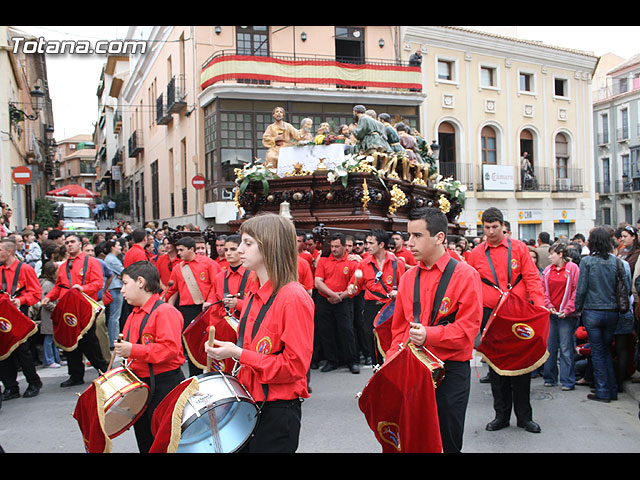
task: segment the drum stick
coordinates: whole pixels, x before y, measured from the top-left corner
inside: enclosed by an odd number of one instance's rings
[[[163,294],[161,298],[162,301],[165,302],[166,296],[168,292],[169,289],[173,286],[174,282],[175,281],[171,280],[168,283],[168,285]]]
[[[361,269],[356,269],[354,273],[354,277],[355,277],[353,285],[357,290],[357,284],[360,278],[362,278],[363,274],[363,273]]]
[[[114,349],[111,356],[111,357],[107,370],[108,371],[112,369],[112,366],[116,355],[115,348]],[[122,341],[123,337],[123,335],[121,334],[119,334],[117,341],[119,343]]]
[[[214,344],[215,332],[215,327],[211,326],[209,327],[208,346],[213,348]],[[207,372],[211,371],[212,364],[212,360],[207,354]]]

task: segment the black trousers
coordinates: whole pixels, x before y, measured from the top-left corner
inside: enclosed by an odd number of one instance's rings
[[[489,376],[494,403],[495,418],[502,421],[508,422],[511,416],[512,407],[518,422],[532,421],[532,408],[530,402],[530,392],[531,374],[529,373],[517,376],[501,376],[489,366]],[[481,333],[488,320],[492,310],[488,308],[483,308],[483,318],[481,326]]]
[[[13,391],[19,391],[19,385],[17,380],[18,370],[20,367],[29,385],[42,385],[41,379],[37,373],[35,363],[33,359],[32,354],[27,343],[23,343],[13,351],[11,355],[0,363],[0,378],[6,390]]]
[[[376,364],[382,364],[384,360],[382,354],[379,350],[374,334],[374,322],[376,316],[384,305],[383,303],[373,300],[366,300],[364,303],[363,317],[364,315],[364,327],[365,341],[370,350],[372,358]]]
[[[68,372],[72,380],[82,381],[84,378],[85,367],[83,361],[83,354],[95,369],[105,372],[108,366],[108,362],[104,358],[96,334],[96,327],[95,322],[80,340],[76,348],[72,351],[66,353],[68,365]]]
[[[355,363],[359,363],[359,358],[356,354],[355,341],[355,337],[350,312],[351,306],[350,299],[346,299],[339,303],[335,304],[331,304],[326,298],[321,295],[316,296],[315,320],[320,336],[321,348],[327,361],[335,365],[346,363],[350,365]]]
[[[170,371],[164,372],[154,376],[153,387],[153,392],[147,403],[147,409],[134,425],[134,432],[140,453],[147,453],[152,445],[154,440],[151,429],[152,419],[153,414],[156,408],[159,404],[178,384],[184,380],[184,374],[180,368]],[[152,383],[150,378],[139,378],[151,387]]]
[[[364,307],[365,303],[364,298],[364,292],[362,291],[356,296],[352,298],[352,313],[355,337],[356,337],[356,347],[359,352],[366,357],[373,357],[373,353],[371,350],[371,345],[367,341],[367,336],[365,331],[366,325],[364,314]]]
[[[298,447],[301,424],[301,410],[302,400],[296,399],[294,400],[279,400],[271,402],[267,402],[262,406],[258,426],[252,438],[237,453],[295,453]]]
[[[202,305],[177,305],[176,307],[183,317],[184,322],[183,325],[183,332],[189,325],[202,311]],[[185,357],[186,357],[190,376],[196,376],[202,374],[203,370],[199,368],[193,363],[189,357],[186,349],[183,343],[183,349]]]
[[[438,410],[439,424],[444,453],[460,453],[462,449],[465,419],[470,391],[470,374],[471,370],[469,362],[452,361],[448,360],[444,362],[446,375],[436,391],[436,401]]]

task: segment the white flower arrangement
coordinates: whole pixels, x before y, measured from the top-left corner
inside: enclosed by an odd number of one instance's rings
[[[452,176],[445,178],[439,174],[435,178],[435,183],[434,188],[447,191],[451,197],[453,199],[457,200],[463,208],[465,203],[467,187],[459,181],[454,179]]]

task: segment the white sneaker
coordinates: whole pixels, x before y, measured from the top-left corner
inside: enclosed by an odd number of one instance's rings
[[[62,366],[58,363],[54,363],[56,362],[53,363],[49,365],[46,366],[49,368],[59,368]]]

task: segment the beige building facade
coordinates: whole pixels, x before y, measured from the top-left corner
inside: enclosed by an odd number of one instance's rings
[[[595,217],[595,194],[593,168],[591,107],[592,99],[592,75],[598,59],[592,54],[520,40],[514,37],[457,27],[413,27],[403,27],[403,43],[422,47],[424,89],[427,97],[422,109],[425,134],[435,137],[441,146],[439,161],[441,174],[452,175],[468,187],[466,207],[458,221],[468,227],[467,235],[482,235],[481,214],[487,207],[499,207],[510,224],[513,236],[524,240],[535,239],[542,230],[555,237],[586,233],[593,225]],[[520,166],[525,151],[533,168],[532,178],[523,175]]]
[[[96,150],[92,135],[78,135],[59,141],[56,154],[55,169],[54,188],[75,184],[81,186],[94,193],[97,193],[96,182],[96,169],[95,164]]]

